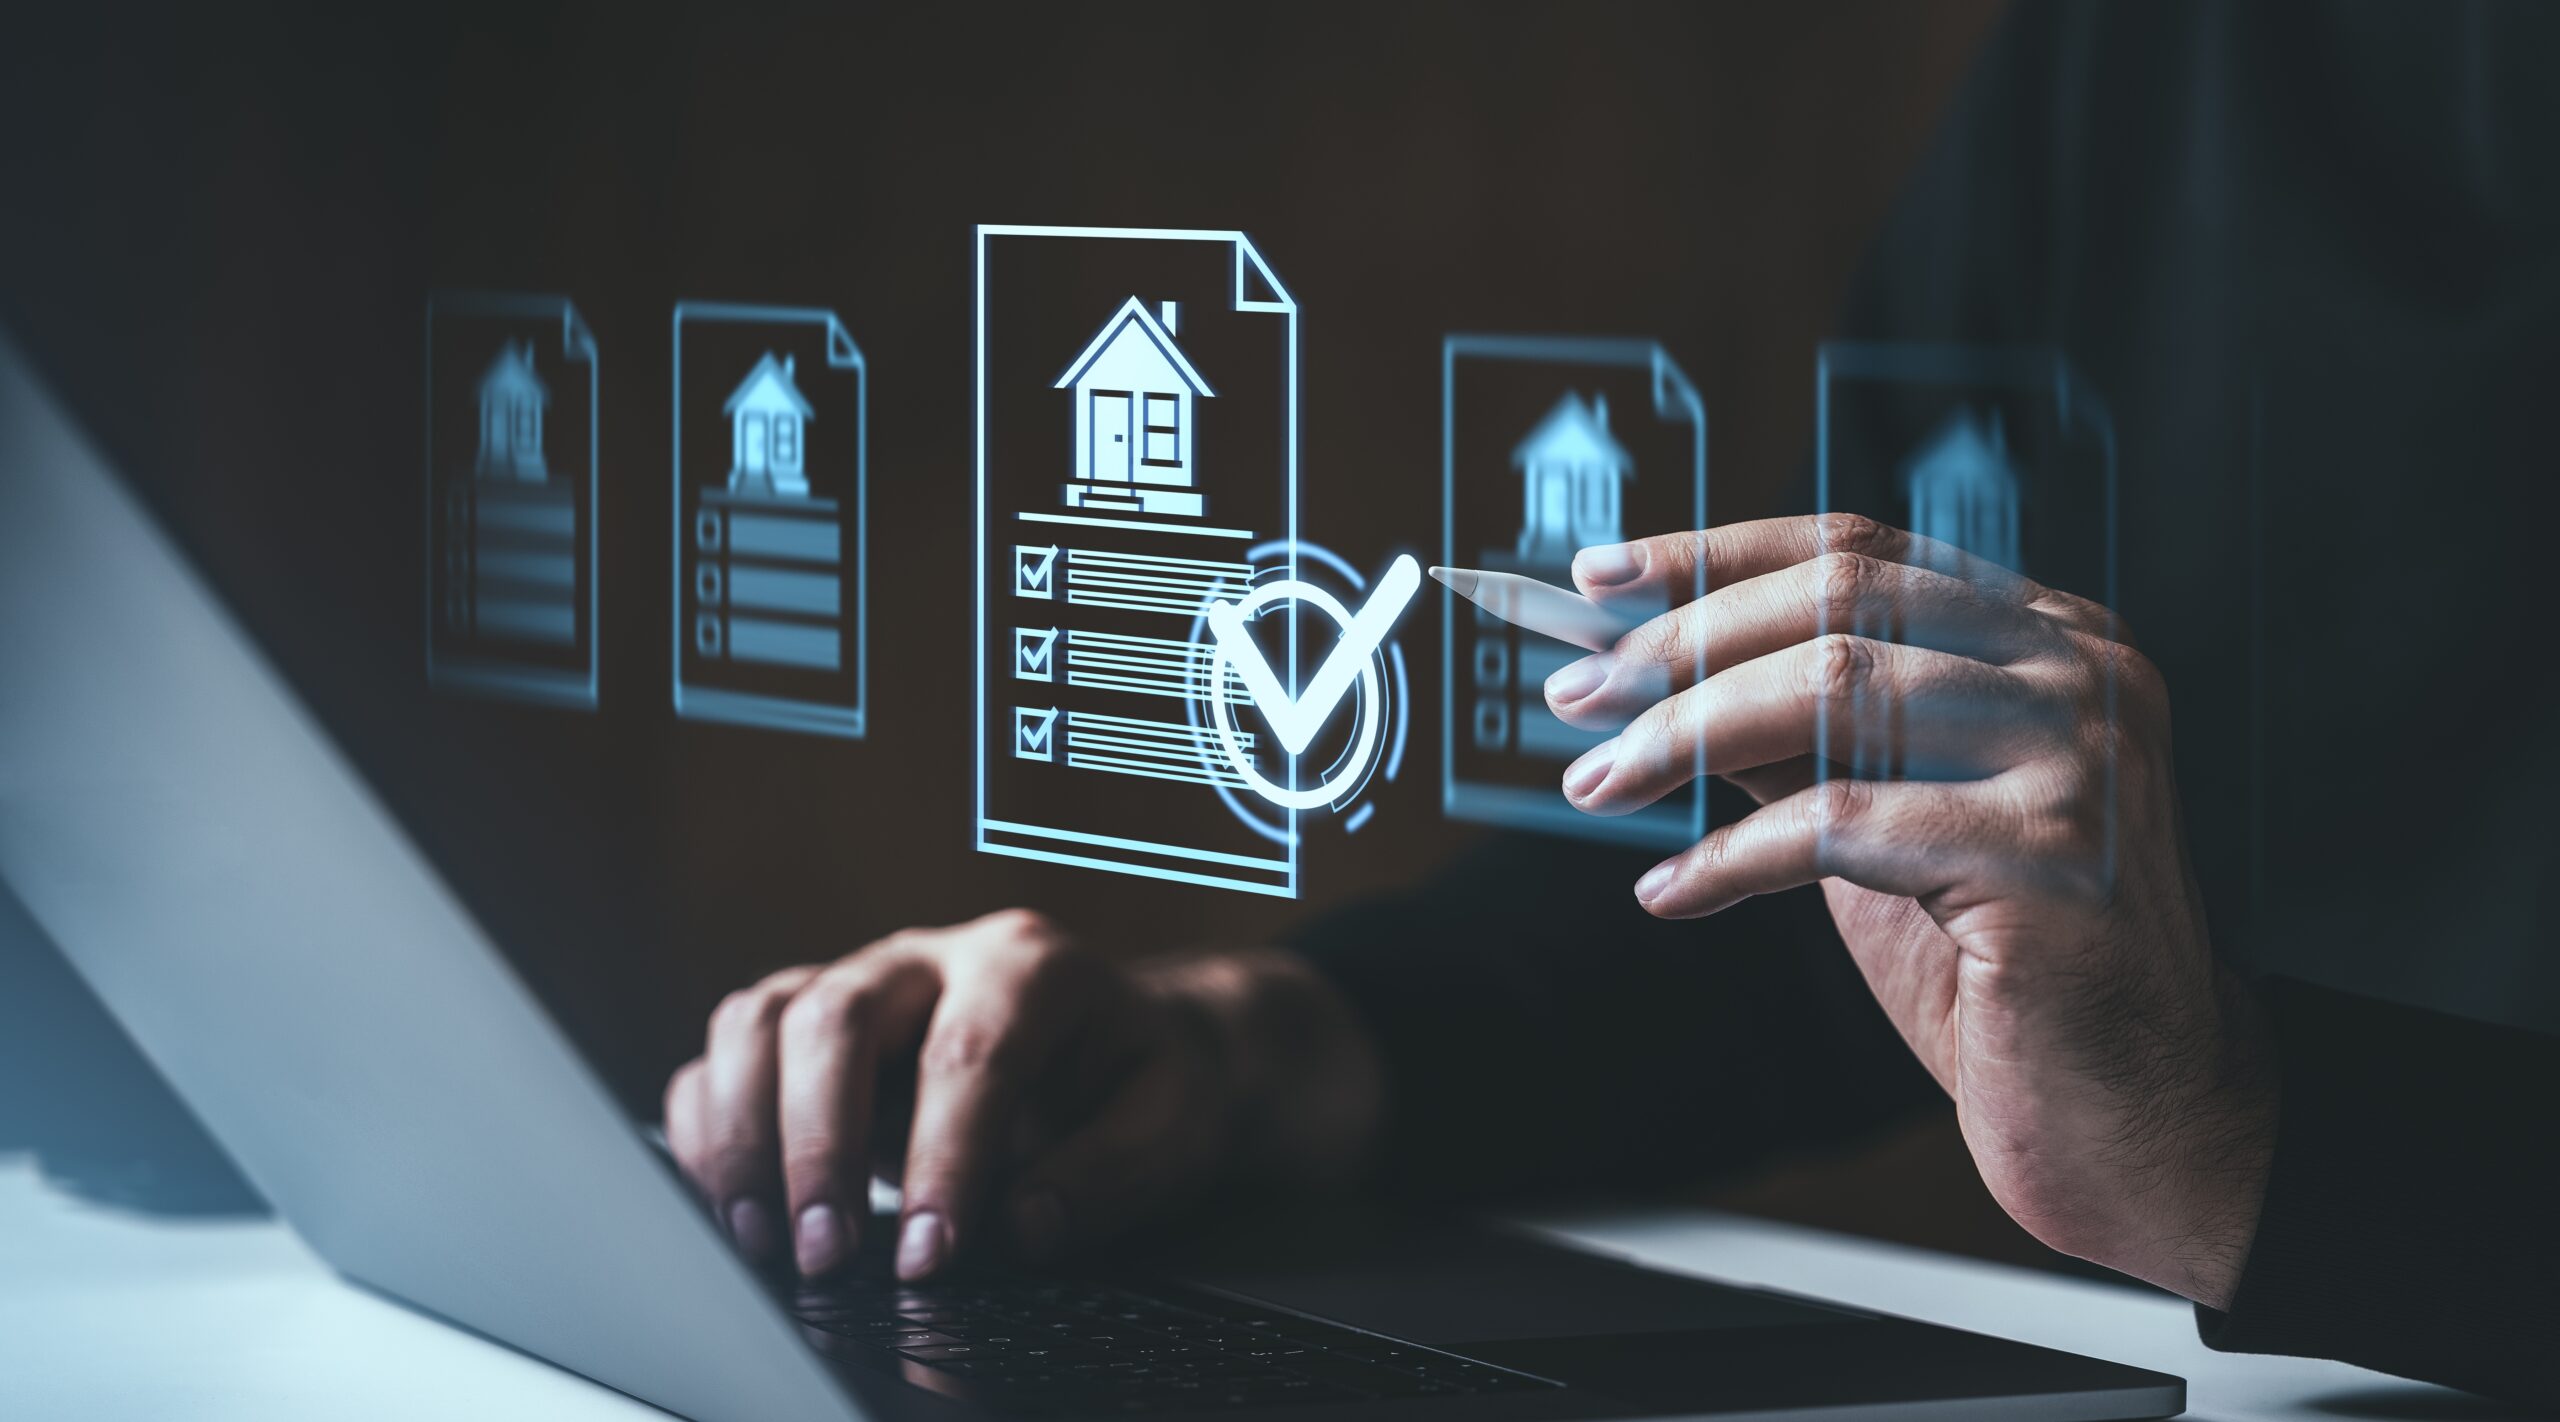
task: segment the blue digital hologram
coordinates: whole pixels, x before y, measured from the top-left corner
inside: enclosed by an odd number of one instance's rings
[[[1210,602],[1240,598],[1262,577],[1296,575],[1299,308],[1247,236],[1237,231],[987,224],[974,232],[976,848],[988,853],[1282,897],[1298,892],[1295,840],[1275,847],[1228,811],[1221,795],[1242,785],[1215,731],[1193,718],[1202,698],[1237,692],[1192,624]],[[1238,734],[1259,773],[1294,786],[1298,760],[1265,735]],[[1296,689],[1294,638],[1276,670]]]
[[[424,443],[426,669],[431,685],[585,709],[598,700],[597,626],[600,605],[598,367],[596,340],[573,305],[564,297],[488,292],[431,293],[425,314]]]
[[[865,357],[834,312],[821,308],[681,300],[672,315],[672,698],[679,716],[770,729],[859,738],[867,725],[867,611],[868,371]]]
[[[2106,404],[2061,352],[2049,347],[1983,347],[1949,343],[1861,341],[1826,343],[1817,354],[1815,485],[1817,511],[1859,513],[1925,538],[1910,562],[1954,575],[1978,559],[2113,609],[2118,591],[2118,453],[2115,426]],[[1914,717],[1960,715],[1984,724],[1999,708],[1922,705],[1869,689],[1838,709],[1826,702],[1817,708],[1816,778],[1961,778],[1972,772],[1964,761],[1915,750]],[[1913,640],[1908,623],[1860,617],[1834,627],[1826,607],[1822,630],[1893,642]],[[2113,873],[2116,828],[2116,766],[2105,770],[2105,872]],[[2116,715],[2116,689],[2110,664],[2103,693],[2104,715]]]
[[[1570,588],[1572,556],[1579,548],[1707,527],[1707,423],[1703,401],[1658,341],[1604,337],[1450,334],[1443,343],[1443,562],[1448,565],[1518,573]],[[1543,682],[1583,652],[1518,628],[1442,590],[1442,804],[1447,817],[1651,848],[1695,843],[1707,828],[1705,785],[1700,780],[1633,814],[1605,817],[1584,814],[1564,799],[1558,782],[1565,766],[1608,734],[1566,725],[1545,704]],[[1702,566],[1690,596],[1707,590]]]
[[[1373,654],[1380,701],[1375,713],[1382,728],[1383,749],[1354,763],[1357,742],[1345,737],[1332,761],[1319,773],[1318,782],[1340,785],[1328,799],[1326,819],[1353,834],[1373,820],[1376,807],[1368,795],[1374,785],[1392,784],[1401,774],[1411,726],[1409,679],[1400,640],[1391,634]],[[1223,780],[1217,785],[1219,796],[1239,821],[1273,844],[1292,845],[1304,828],[1280,805]],[[1371,591],[1369,583],[1346,558],[1319,544],[1301,539],[1295,550],[1295,564],[1315,576],[1336,579],[1349,596],[1346,601],[1366,601]],[[1288,562],[1276,542],[1248,550],[1248,559],[1277,570]],[[1189,708],[1192,724],[1207,731],[1212,707],[1203,699],[1195,699]],[[1190,636],[1205,643],[1211,635],[1205,610],[1193,623]]]

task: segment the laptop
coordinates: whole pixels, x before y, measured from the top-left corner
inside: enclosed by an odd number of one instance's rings
[[[1371,1419],[1691,1417],[2073,1419],[2169,1417],[2185,1405],[2179,1378],[1802,1298],[1656,1271],[1490,1228],[1393,1220],[1243,1221],[1070,1277],[989,1270],[902,1288],[876,1256],[824,1289],[746,1267],[425,855],[10,342],[0,338],[0,877],[277,1209],[334,1268],[364,1286],[699,1422],[1116,1415]]]

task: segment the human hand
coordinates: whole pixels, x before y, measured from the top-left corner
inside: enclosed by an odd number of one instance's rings
[[[850,1258],[867,1213],[874,1157],[897,1160],[895,1118],[907,1113],[897,1271],[909,1280],[931,1276],[957,1254],[1001,1241],[1035,1262],[1102,1239],[1234,1173],[1319,1184],[1354,1167],[1378,1115],[1377,1065],[1347,1010],[1308,966],[1281,952],[1224,953],[1125,966],[1074,946],[1042,916],[1014,909],[955,926],[899,932],[831,964],[787,968],[727,997],[711,1016],[705,1053],[673,1074],[664,1097],[672,1151],[746,1254],[762,1260],[780,1253],[785,1219],[800,1272],[824,1276]]]
[[[1735,781],[1763,806],[1646,872],[1634,889],[1647,910],[1666,919],[1709,915],[1746,897],[1817,882],[1866,981],[1922,1062],[1954,1100],[1971,1154],[2002,1207],[2041,1240],[2217,1307],[2227,1305],[2254,1230],[2273,1142],[2276,1086],[2255,1005],[2215,960],[2182,837],[2165,686],[2108,609],[1925,539],[1851,515],[1754,522],[1582,551],[1573,572],[1586,595],[1627,606],[1684,602],[1704,565],[1708,594],[1637,626],[1612,649],[1560,669],[1545,688],[1555,714],[1578,727],[1624,729],[1564,772],[1567,799],[1590,814],[1629,813],[1707,772]]]

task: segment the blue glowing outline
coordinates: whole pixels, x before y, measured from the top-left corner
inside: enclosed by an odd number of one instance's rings
[[[1391,636],[1382,645],[1394,690],[1387,696],[1388,678],[1380,678],[1390,736],[1387,748],[1343,799],[1357,798],[1384,766],[1383,782],[1392,784],[1400,771],[1410,730],[1410,696],[1400,638]],[[1226,784],[1214,782],[1212,787],[1235,817],[1258,835],[1274,843],[1293,844],[1297,833],[1294,820],[1284,830],[1267,823]],[[1355,601],[1366,596],[1369,584],[1349,561],[1325,546],[1302,541],[1296,551],[1319,561],[1349,582]],[[1374,804],[1353,808],[1345,822],[1345,833],[1355,832],[1368,818]],[[1248,563],[1280,548],[1274,540],[1248,548],[1245,556]],[[1196,702],[1186,704],[1186,717],[1192,726],[1206,729],[1206,723]],[[1193,618],[1191,637],[1199,641],[1207,636],[1205,612]],[[1216,763],[1204,749],[1202,765],[1215,769]],[[1256,579],[1278,568],[1256,571]]]
[[[1940,342],[1842,341],[1823,343],[1817,350],[1816,431],[1816,512],[1831,511],[1831,390],[1834,379],[2051,393],[2060,430],[2067,436],[2079,424],[2096,436],[2102,456],[2104,497],[2103,602],[2112,617],[2119,600],[2119,456],[2116,426],[2108,405],[2057,346],[1986,347]],[[2102,875],[2111,887],[2117,865],[2119,770],[2111,755],[2106,762],[2103,797],[2105,808]],[[2104,669],[2107,723],[2114,726],[2119,709],[2116,670],[2111,662]],[[1827,744],[1830,730],[1828,703],[1817,703],[1817,744]],[[1830,761],[1815,757],[1817,783],[1830,777]]]
[[[1655,416],[1671,423],[1684,414],[1692,430],[1692,529],[1708,527],[1708,416],[1696,389],[1659,341],[1619,337],[1450,333],[1443,340],[1442,425],[1443,565],[1459,565],[1454,543],[1454,398],[1459,358],[1644,370],[1650,372]],[[1583,814],[1555,792],[1463,781],[1456,774],[1454,645],[1461,614],[1456,594],[1443,587],[1442,804],[1444,817],[1599,841],[1650,847],[1682,848],[1704,836],[1708,824],[1704,747],[1698,749],[1686,812],[1664,802],[1624,816],[1601,817]],[[1708,586],[1702,559],[1691,595],[1703,598]]]
[[[599,703],[600,592],[599,359],[594,334],[566,296],[478,291],[431,292],[426,301],[424,387],[425,430],[424,451],[426,522],[422,532],[426,560],[424,646],[427,678],[433,686],[592,711]],[[557,315],[562,327],[561,356],[567,363],[586,367],[588,391],[587,560],[586,668],[583,674],[565,670],[515,667],[476,658],[439,657],[436,646],[436,532],[439,522],[435,465],[435,320],[440,307],[457,316],[509,319],[547,319]]]
[[[1293,899],[1298,896],[1299,852],[1295,810],[1289,813],[1287,883],[1279,885],[1111,861],[1026,846],[988,843],[986,702],[988,665],[986,588],[988,519],[986,432],[987,241],[991,237],[1041,237],[1119,240],[1207,241],[1233,243],[1232,310],[1286,315],[1285,389],[1288,574],[1295,577],[1299,510],[1300,310],[1244,231],[1236,230],[985,224],[973,228],[973,327],[972,332],[974,469],[973,620],[974,848],[982,852]],[[1247,263],[1275,299],[1247,299]],[[1296,636],[1292,623],[1288,673],[1291,691],[1297,690]],[[1297,756],[1289,756],[1289,783],[1296,784]]]
[[[671,498],[674,539],[671,549],[671,694],[678,717],[772,729],[861,739],[867,728],[868,611],[867,504],[868,478],[868,375],[866,358],[835,312],[825,308],[679,300],[672,310],[673,428]],[[824,328],[827,369],[855,372],[855,487],[851,507],[850,559],[853,565],[855,695],[851,706],[708,687],[687,687],[684,680],[685,620],[683,562],[688,541],[684,504],[682,363],[684,328],[688,319],[703,323],[814,325]],[[846,521],[840,507],[838,526],[841,539]]]

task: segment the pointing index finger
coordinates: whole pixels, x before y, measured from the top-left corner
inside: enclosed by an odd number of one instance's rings
[[[1773,518],[1651,536],[1619,544],[1590,547],[1577,552],[1573,562],[1574,583],[1587,595],[1606,602],[1646,598],[1676,606],[1702,594],[1706,590],[1791,566],[1849,544],[1847,551],[1874,552],[1871,548],[1854,545],[1881,541],[1881,526],[1835,514]]]
[[[1919,537],[1862,515],[1838,512],[1757,520],[1694,531],[1684,531],[1580,550],[1573,562],[1574,581],[1586,595],[1607,602],[1648,600],[1673,606],[1694,599],[1710,589],[1789,567],[1831,553],[1851,553],[1894,563],[1920,563],[1944,573],[2017,593],[2034,587],[2016,573],[1950,545]]]

